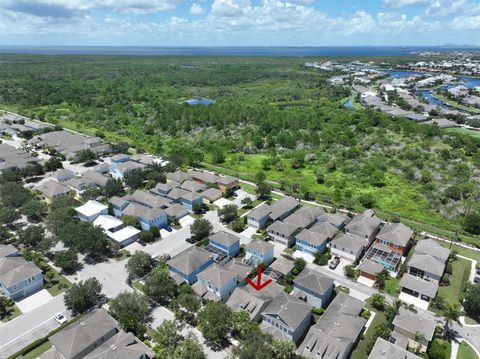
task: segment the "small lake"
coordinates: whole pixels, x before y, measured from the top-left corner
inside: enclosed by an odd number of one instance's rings
[[[193,105],[191,106],[198,105],[210,105],[215,103],[215,101],[210,99],[190,99],[185,101],[188,105]]]
[[[353,103],[353,99],[351,97],[349,100],[348,98],[348,102],[347,100],[344,104],[345,107],[350,109],[354,109]]]

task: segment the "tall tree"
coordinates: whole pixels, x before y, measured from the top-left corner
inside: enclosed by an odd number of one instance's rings
[[[89,278],[87,280],[72,284],[72,286],[66,290],[64,298],[65,303],[66,307],[74,313],[74,314],[83,313],[97,304],[98,300],[101,298],[101,294],[102,286],[99,281],[95,278]]]
[[[136,251],[129,259],[126,265],[125,265],[128,272],[130,276],[135,277],[142,277],[149,273],[153,268],[155,262],[149,254],[142,251]]]
[[[150,306],[146,297],[136,292],[128,293],[130,292],[123,292],[109,302],[110,312],[114,318],[118,321],[122,329],[128,332],[131,332],[142,338],[147,328],[145,324],[148,321],[150,312]]]
[[[199,218],[194,221],[194,223],[190,226],[191,234],[196,238],[194,239],[200,240],[209,236],[214,227],[212,225],[207,219],[203,218]]]
[[[232,324],[232,313],[229,307],[222,303],[212,302],[209,301],[200,312],[198,315],[198,325],[206,339],[220,345],[224,344],[226,340]]]

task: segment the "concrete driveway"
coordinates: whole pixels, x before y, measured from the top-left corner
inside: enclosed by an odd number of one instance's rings
[[[212,203],[220,208],[222,208],[227,205],[232,204],[232,201],[229,200],[225,198],[221,198],[217,200]]]
[[[16,302],[17,307],[21,310],[22,313],[26,313],[31,311],[49,302],[53,298],[51,294],[45,289],[42,290],[27,297],[22,300]]]
[[[192,246],[192,244],[186,242],[185,239],[191,236],[190,229],[189,225],[171,233],[167,237],[160,240],[154,243],[150,244],[142,248],[143,251],[150,254],[153,257],[158,256],[164,254],[168,254],[173,257],[174,256]]]
[[[0,326],[0,358],[5,358],[23,348],[34,341],[46,335],[51,331],[60,325],[53,319],[53,315],[58,312],[62,312],[67,318],[71,317],[64,304],[64,296],[61,294],[51,299],[48,303],[46,303]]]

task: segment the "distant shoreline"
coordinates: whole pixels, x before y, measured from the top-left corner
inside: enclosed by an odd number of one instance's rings
[[[427,51],[439,51],[443,52],[456,51],[480,51],[480,47],[430,46],[321,46],[317,47],[271,46],[267,47],[257,46],[207,46],[203,47],[197,46],[172,47],[160,46],[145,47],[141,46],[16,46],[0,45],[0,54],[63,55],[119,55],[142,56],[237,56],[280,57],[342,56],[347,57],[356,56],[360,57],[377,56],[413,56],[412,52]]]

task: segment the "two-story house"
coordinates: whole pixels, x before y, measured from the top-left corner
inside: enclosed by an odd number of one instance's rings
[[[239,237],[224,231],[220,231],[211,235],[209,238],[209,244],[223,251],[230,256],[236,256],[240,250],[240,241]]]
[[[237,285],[237,275],[236,273],[225,268],[224,266],[215,263],[198,274],[197,277],[198,281],[192,285],[192,290],[203,300],[209,300],[225,302],[233,292]]]
[[[109,172],[112,177],[116,179],[120,179],[123,180],[124,176],[131,171],[138,169],[142,169],[146,166],[145,165],[129,160],[127,160],[127,161],[116,164],[112,163],[112,165],[110,168]]]
[[[85,221],[93,222],[98,216],[103,215],[108,215],[108,206],[105,205],[97,201],[93,200],[89,200],[83,205],[75,208],[75,212],[80,220]]]
[[[120,329],[117,322],[103,309],[95,309],[48,338],[52,346],[49,350],[39,356],[39,359],[86,359],[109,358],[151,359],[155,357],[155,353],[140,340],[131,333],[127,333]]]
[[[239,182],[238,178],[231,176],[219,176],[217,179],[217,183],[219,190],[223,193],[227,193],[225,192],[236,190],[239,186]]]
[[[300,298],[305,298],[306,302],[315,307],[325,307],[330,300],[334,289],[334,283],[333,279],[313,270],[305,267],[304,269],[294,280],[294,289],[292,294]]]
[[[364,303],[344,293],[340,292],[330,304],[325,311],[316,324],[310,328],[305,338],[296,352],[303,357],[311,359],[328,359],[332,358],[339,359],[345,359],[349,358],[352,351],[361,336],[363,330],[367,320],[361,317]]]
[[[149,191],[155,194],[163,196],[167,196],[170,191],[175,188],[179,188],[180,184],[176,182],[168,182],[164,183],[159,183],[153,188]]]
[[[44,281],[42,271],[33,263],[27,261],[21,257],[13,254],[0,258],[0,289],[4,295],[12,299],[16,300],[24,298],[42,289]]]
[[[203,206],[203,196],[199,193],[193,192],[189,192],[187,191],[186,193],[182,195],[181,200],[182,205],[191,213],[194,212],[195,209],[198,205],[199,207]]]
[[[318,252],[323,253],[325,250],[329,239],[328,235],[307,229],[303,229],[302,231],[295,235],[295,242],[297,249],[305,253],[309,254],[313,256]]]
[[[381,224],[381,220],[375,215],[373,210],[368,209],[362,213],[358,214],[344,227],[345,233],[357,236],[364,239],[366,243],[366,247],[370,245],[374,239],[379,230]]]
[[[258,229],[262,229],[266,226],[270,219],[269,215],[271,211],[269,205],[265,203],[251,210],[247,215],[247,223],[248,225]]]
[[[312,306],[284,292],[282,292],[263,310],[261,328],[262,332],[267,333],[284,340],[290,340],[296,343],[308,329],[311,323],[311,312]]]
[[[317,222],[322,223],[328,223],[330,224],[339,230],[343,229],[345,225],[349,223],[351,219],[346,215],[339,212],[335,212],[337,213],[324,213],[318,216],[317,218]]]
[[[272,244],[262,240],[252,240],[247,246],[247,248],[245,257],[245,261],[254,265],[257,265],[261,263],[265,263],[266,265],[270,264],[273,260],[274,256],[274,247]]]
[[[348,260],[354,262],[359,260],[363,253],[366,245],[366,240],[355,235],[341,233],[334,238],[331,243],[330,248],[332,256],[337,256]]]
[[[153,227],[162,228],[167,226],[168,219],[166,214],[163,209],[155,208],[150,208],[137,203],[131,203],[122,211],[122,216],[126,215],[130,216],[137,217],[143,230],[149,230]]]
[[[292,246],[294,244],[296,235],[301,229],[296,225],[295,225],[277,220],[268,227],[268,234],[271,239],[284,245],[288,247]]]
[[[414,313],[401,307],[392,324],[395,332],[407,337],[409,342],[408,347],[414,350],[418,350],[420,352],[425,352],[433,338],[436,326],[436,321],[428,318],[419,313]],[[421,337],[417,334],[421,334]]]
[[[388,223],[383,226],[379,232],[376,237],[376,243],[381,244],[388,247],[392,251],[397,253],[403,256],[404,255],[410,240],[413,235],[413,230],[401,223]]]
[[[200,248],[192,247],[177,255],[168,261],[167,264],[172,277],[177,283],[185,282],[188,284],[194,284],[197,280],[197,275],[208,267],[214,263],[213,257],[206,251]]]
[[[422,359],[418,356],[404,348],[396,344],[391,343],[391,342],[379,337],[376,341],[374,346],[371,351],[367,359],[391,359],[395,358],[408,359]]]

